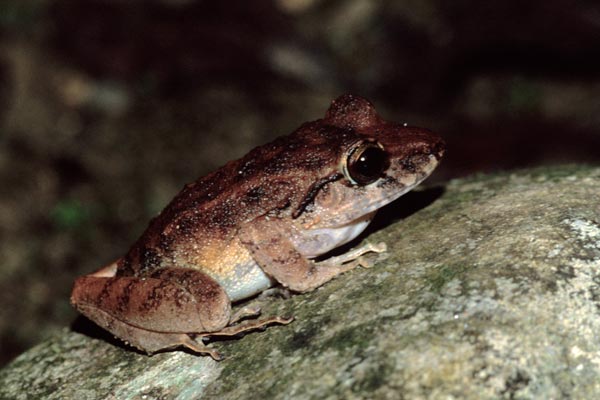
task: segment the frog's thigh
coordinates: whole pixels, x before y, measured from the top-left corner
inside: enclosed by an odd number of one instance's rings
[[[284,286],[299,292],[311,291],[327,282],[343,272],[355,268],[357,264],[332,265],[315,263],[307,259],[296,250],[289,238],[289,232],[284,222],[271,218],[261,217],[241,227],[239,234],[241,242],[247,247],[253,258],[265,272],[271,276]]]
[[[200,271],[176,268],[165,268],[146,278],[130,277],[103,277],[85,276],[77,279],[71,298],[72,302],[79,311],[98,324],[137,347],[149,352],[180,345],[191,345],[188,333],[203,333],[217,331],[228,325],[231,312],[230,302],[225,292],[216,281]]]

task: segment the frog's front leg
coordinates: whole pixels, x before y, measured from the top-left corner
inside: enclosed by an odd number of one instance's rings
[[[266,273],[271,276],[284,286],[294,291],[301,292],[307,292],[315,289],[342,273],[355,268],[360,265],[368,267],[367,263],[360,257],[364,254],[370,252],[385,252],[385,244],[381,243],[377,245],[368,244],[345,254],[319,262],[309,260],[297,251],[289,237],[290,233],[284,221],[274,218],[260,217],[241,228],[239,234],[241,242],[247,247],[253,258]]]
[[[111,277],[90,275],[77,279],[71,298],[72,304],[83,314],[96,323],[130,344],[149,353],[180,346],[184,346],[196,352],[209,355],[215,359],[221,359],[220,354],[194,338],[217,335],[231,335],[258,328],[274,323],[285,323],[290,322],[277,317],[236,325],[231,325],[241,318],[258,316],[259,309],[243,309],[232,315],[230,300],[223,288],[212,278],[198,270],[178,268],[163,268],[146,277],[115,276]]]

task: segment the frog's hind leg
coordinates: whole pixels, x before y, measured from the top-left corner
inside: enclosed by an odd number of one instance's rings
[[[134,326],[117,319],[111,315],[101,310],[82,305],[78,307],[80,311],[91,319],[97,324],[104,327],[125,343],[149,354],[182,346],[186,347],[199,354],[206,354],[218,361],[224,359],[218,351],[192,339],[187,333],[178,333],[156,332]]]
[[[205,353],[217,358],[219,354],[192,340],[189,334],[202,334],[218,331],[224,328],[230,323],[231,309],[229,298],[223,289],[214,279],[197,270],[174,268],[165,268],[145,277],[120,276],[108,277],[92,275],[77,279],[70,301],[82,314],[125,341],[140,349],[150,353],[183,345],[200,353]]]

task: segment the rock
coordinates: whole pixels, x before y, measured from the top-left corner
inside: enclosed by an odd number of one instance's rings
[[[263,315],[294,315],[297,319],[289,326],[277,326],[236,339],[213,343],[228,357],[222,362],[181,352],[167,352],[148,357],[106,339],[89,337],[90,325],[75,329],[87,334],[67,330],[24,353],[0,372],[0,398],[112,398],[116,399],[373,398],[449,399],[526,398],[599,398],[600,389],[600,169],[580,166],[544,168],[455,180],[444,186],[410,193],[382,212],[367,240],[387,242],[390,254],[372,268],[351,271],[312,293],[285,298],[265,298],[253,300],[263,307]]]

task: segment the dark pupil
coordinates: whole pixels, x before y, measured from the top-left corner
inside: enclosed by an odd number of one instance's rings
[[[362,150],[358,149],[359,153],[357,157],[350,157],[352,158],[349,163],[349,172],[352,178],[358,183],[363,185],[373,182],[379,178],[387,166],[387,154],[380,147],[374,146],[370,146]]]

